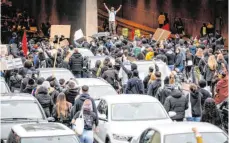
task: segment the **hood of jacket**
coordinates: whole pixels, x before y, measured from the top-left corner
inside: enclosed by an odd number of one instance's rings
[[[194,99],[198,99],[200,95],[201,94],[197,91],[192,92],[194,91],[190,92],[190,94]]]
[[[228,88],[228,78],[224,78],[226,79],[222,79],[218,82],[218,86],[222,88]]]
[[[132,63],[131,66],[131,71],[136,70],[137,69],[137,65],[134,63]]]
[[[48,89],[45,87],[44,86],[40,86],[37,90],[37,94],[48,94]]]
[[[81,95],[79,98],[83,103],[86,99],[90,99],[91,98],[89,94],[84,93],[82,94]]]
[[[180,98],[182,96],[182,92],[178,90],[174,90],[171,94],[172,97],[176,98]]]
[[[71,94],[76,95],[78,95],[79,91],[78,88],[73,88],[75,89],[68,89],[65,91],[65,95],[66,93],[67,95],[69,94],[73,95]]]
[[[73,53],[73,55],[72,56],[76,58],[82,57],[83,56],[79,53]]]
[[[165,83],[164,88],[171,90],[174,90],[175,89],[175,85],[167,84],[166,85]]]

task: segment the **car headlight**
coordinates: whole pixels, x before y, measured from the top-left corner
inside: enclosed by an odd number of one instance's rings
[[[114,134],[113,133],[113,137],[115,140],[126,141],[130,142],[132,139],[132,137],[130,136],[125,136]]]

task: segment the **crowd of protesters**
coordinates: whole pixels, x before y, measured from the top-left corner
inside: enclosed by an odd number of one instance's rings
[[[79,47],[72,45],[62,47],[57,50],[57,57],[51,53],[54,47],[47,39],[39,38],[28,38],[28,49],[29,53],[25,57],[19,37],[21,30],[13,30],[8,21],[3,26],[7,32],[13,33],[8,39],[8,35],[2,34],[3,39],[10,44],[16,44],[16,47],[10,47],[9,54],[16,58],[21,58],[25,67],[18,69],[5,71],[1,74],[6,80],[13,92],[28,93],[37,98],[44,110],[47,117],[54,117],[57,121],[65,124],[70,127],[78,117],[82,108],[87,116],[84,129],[88,131],[89,139],[93,140],[92,130],[94,125],[98,126],[98,117],[95,103],[88,93],[89,87],[85,85],[80,90],[77,84],[77,78],[98,77],[102,78],[112,85],[119,93],[132,94],[147,94],[157,98],[164,106],[167,112],[174,111],[178,114],[171,118],[176,121],[182,121],[186,118],[187,121],[208,122],[216,125],[222,128],[222,121],[220,118],[217,105],[222,104],[228,98],[228,52],[224,48],[222,37],[219,35],[208,34],[198,39],[194,38],[186,41],[179,37],[175,39],[171,38],[158,43],[151,37],[136,37],[132,43],[121,36],[102,37],[88,42],[86,40],[79,42],[81,48],[90,49],[96,57],[106,55],[115,58],[115,64],[112,64],[111,59],[108,57],[103,61],[98,60],[92,70],[88,64],[88,58],[81,55],[78,50]],[[132,62],[130,70],[124,67],[124,63],[131,62],[131,59],[146,61],[156,59],[165,62],[171,70],[171,74],[161,81],[161,72],[157,69],[153,67],[149,67],[149,73],[142,81],[139,77],[139,70],[137,65]],[[62,78],[58,81],[55,77],[51,76],[45,80],[43,77],[37,77],[40,68],[55,67],[60,68],[67,68],[73,73],[76,79],[70,79],[66,81]],[[189,83],[189,93],[187,97],[182,91],[182,83]],[[185,118],[185,111],[188,107],[189,99],[191,103],[192,116]],[[48,37],[48,26],[43,23],[43,34]],[[127,76],[127,80],[121,76],[120,72],[125,72]],[[14,24],[20,23],[17,16]],[[81,139],[82,143],[86,137],[82,135]],[[25,13],[20,16],[27,18]],[[26,30],[26,21],[24,24]],[[70,51],[74,51],[72,55]]]

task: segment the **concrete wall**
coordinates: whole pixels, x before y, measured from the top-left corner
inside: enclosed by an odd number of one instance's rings
[[[224,0],[221,5],[215,4],[214,1],[216,0],[114,0],[98,0],[98,7],[105,10],[102,2],[106,2],[109,7],[114,6],[116,9],[121,4],[123,5],[123,9],[117,15],[124,18],[153,28],[157,28],[158,24],[157,20],[158,16],[161,11],[168,13],[170,23],[173,23],[175,17],[181,17],[185,25],[185,30],[187,34],[194,35],[199,35],[200,28],[204,22],[210,22],[214,23],[214,17],[221,14],[223,22],[222,29],[222,34],[227,38],[228,30],[228,0]],[[215,6],[217,6],[217,9],[215,13]]]

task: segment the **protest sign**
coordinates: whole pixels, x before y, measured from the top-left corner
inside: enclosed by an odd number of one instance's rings
[[[157,29],[153,36],[153,39],[157,41],[157,42],[168,38],[170,36],[171,32],[160,28],[157,28]]]
[[[76,31],[75,30],[74,39],[76,41],[80,40],[84,38],[84,35],[81,29],[80,29]]]
[[[8,54],[8,50],[7,45],[0,45],[0,56],[3,57],[7,56]]]
[[[122,35],[126,37],[128,37],[128,28],[122,28]]]
[[[141,30],[137,29],[135,31],[135,35],[139,37],[141,36],[140,31]]]
[[[70,38],[70,35],[71,25],[51,25],[51,32],[50,37],[53,38],[54,38],[55,35],[60,36],[62,35],[66,38]]]
[[[23,66],[23,64],[21,58],[17,58],[11,59],[2,58],[0,62],[1,68],[0,70],[10,70],[20,68],[24,67]]]

